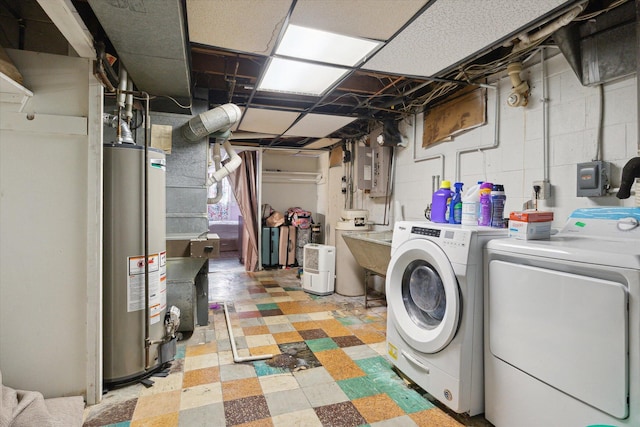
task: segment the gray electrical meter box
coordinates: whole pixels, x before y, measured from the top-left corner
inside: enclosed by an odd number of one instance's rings
[[[609,187],[610,163],[602,161],[595,161],[591,162],[577,164],[577,197],[594,197],[606,195]]]

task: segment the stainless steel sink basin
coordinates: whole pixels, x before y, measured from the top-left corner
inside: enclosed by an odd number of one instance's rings
[[[371,231],[367,232],[362,232],[344,233],[342,237],[358,263],[362,267],[383,276],[386,275],[387,268],[391,257],[391,251],[392,231]]]

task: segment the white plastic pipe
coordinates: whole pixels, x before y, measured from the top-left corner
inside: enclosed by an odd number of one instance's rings
[[[133,116],[133,81],[130,79],[128,79],[127,84],[127,92],[125,99],[125,118],[128,124],[130,123]]]
[[[585,1],[567,12],[550,24],[531,35],[524,33],[518,36],[519,41],[515,46],[513,51],[519,51],[528,47],[538,41],[547,37],[557,30],[569,24],[584,10],[588,2]]]
[[[119,108],[125,108],[126,94],[123,92],[127,91],[128,79],[128,74],[125,68],[121,66],[119,70],[119,81],[117,99],[117,104]]]
[[[227,176],[235,170],[241,164],[242,160],[232,148],[230,143],[227,139],[223,144],[223,146],[228,155],[230,160],[208,177],[207,183],[207,187],[213,185],[213,183],[220,182],[223,178]],[[216,144],[220,144],[217,141]]]
[[[269,354],[252,356],[248,356],[242,357],[238,356],[237,349],[234,336],[232,330],[231,320],[230,319],[226,302],[222,302],[223,307],[230,341],[234,360],[234,362],[239,363],[249,361],[268,359],[273,357],[273,354]]]
[[[216,143],[209,149],[212,154],[212,158],[210,162],[212,161],[214,165],[216,170],[220,169],[221,165],[220,144]],[[215,204],[219,202],[222,197],[222,181],[218,181],[216,184],[216,196],[213,198],[207,198],[207,204]],[[212,184],[209,184],[209,178],[207,182],[209,188]]]

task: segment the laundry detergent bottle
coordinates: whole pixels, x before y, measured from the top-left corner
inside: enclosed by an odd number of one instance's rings
[[[506,200],[506,197],[503,185],[498,184],[494,184],[492,188],[491,195],[491,207],[492,211],[491,218],[491,227],[501,228],[505,228],[504,213],[504,208]]]
[[[486,182],[480,185],[479,196],[480,198],[479,202],[480,206],[477,225],[482,226],[491,226],[491,197],[492,183]]]
[[[450,180],[443,180],[438,190],[434,192],[432,196],[431,213],[431,221],[439,223],[447,223],[447,213],[448,205],[452,196]]]
[[[466,191],[462,195],[461,225],[475,226],[478,225],[479,204],[480,198],[480,194],[479,192],[482,181],[478,181],[478,183],[472,186]]]
[[[463,183],[457,181],[454,185],[455,191],[453,194],[449,207],[449,224],[461,224],[462,210],[462,193]]]

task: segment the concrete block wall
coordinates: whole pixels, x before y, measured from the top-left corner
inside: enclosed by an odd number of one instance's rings
[[[494,83],[499,85],[498,147],[479,151],[474,148],[490,146],[494,142],[496,90],[487,90],[487,124],[458,136],[451,141],[440,143],[426,149],[422,148],[422,116],[408,119],[410,143],[407,147],[396,149],[393,200],[400,203],[406,219],[421,220],[433,194],[432,177],[436,175],[453,182],[458,175],[466,188],[480,180],[504,184],[507,196],[506,211],[521,210],[524,203],[531,199],[533,182],[544,178],[542,69],[539,55],[535,55],[525,66],[521,76],[530,82],[531,92],[528,107],[510,108],[505,102],[511,88],[510,80],[505,76]],[[554,227],[561,227],[570,213],[576,208],[598,206],[634,206],[634,197],[622,201],[613,196],[587,198],[576,196],[576,163],[591,161],[596,157],[600,100],[599,88],[582,86],[563,56],[552,49],[547,49],[545,61],[548,111],[548,173],[551,184],[551,198],[539,202],[538,209],[552,209],[555,214]],[[634,75],[604,85],[604,118],[602,159],[612,163],[611,179],[613,188],[619,186],[621,170],[625,163],[638,154],[636,77]],[[370,210],[372,219],[378,223],[383,219],[384,199],[369,199],[363,195],[363,207]],[[456,160],[459,156],[459,171],[456,171]],[[470,151],[457,155],[460,150]]]

